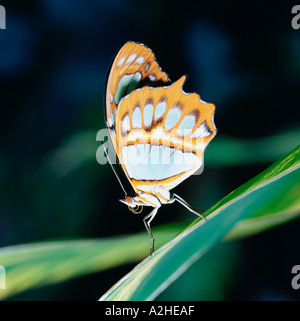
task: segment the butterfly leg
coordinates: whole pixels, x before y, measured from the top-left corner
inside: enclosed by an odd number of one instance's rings
[[[206,221],[207,221],[207,218],[202,215],[190,206],[186,201],[176,194],[174,193],[172,197],[172,200],[170,201],[174,202],[175,200],[177,201],[185,207],[191,212],[195,214],[200,217]]]
[[[150,254],[152,256],[154,249],[154,238],[152,234],[150,224],[153,219],[157,213],[159,207],[155,207],[149,214],[144,217],[143,221],[147,231],[151,239],[151,243]]]

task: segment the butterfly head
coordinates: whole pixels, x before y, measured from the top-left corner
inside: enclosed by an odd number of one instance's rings
[[[134,197],[128,196],[126,196],[125,199],[120,199],[120,203],[121,202],[127,205],[130,211],[134,213],[134,214],[138,214],[142,212],[143,208],[143,206],[138,203],[134,200]]]

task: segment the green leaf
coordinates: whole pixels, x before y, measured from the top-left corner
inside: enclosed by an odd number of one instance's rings
[[[191,264],[221,240],[233,239],[243,237],[283,223],[298,216],[300,212],[299,205],[300,184],[299,173],[299,148],[230,194],[205,213],[209,214],[209,221],[204,224],[197,220],[187,228],[185,221],[153,228],[157,248],[171,239],[180,231],[185,230],[170,242],[157,251],[152,258],[148,258],[139,265],[106,295],[107,299],[141,300],[153,298],[172,282],[176,278]],[[63,281],[76,277],[100,271],[128,263],[138,262],[149,253],[149,237],[145,230],[134,235],[112,237],[103,239],[91,239],[48,241],[37,243],[11,246],[0,249],[0,264],[6,268],[6,290],[0,289],[0,300],[26,290]]]
[[[205,156],[205,163],[209,166],[221,167],[232,166],[238,166],[252,164],[265,163],[263,162],[271,163],[283,156],[296,147],[295,143],[300,141],[300,129],[296,129],[288,132],[285,132],[270,136],[254,139],[242,139],[224,136],[221,136],[208,147]]]
[[[5,247],[0,249],[0,266],[4,266],[6,273],[6,290],[0,289],[0,300],[26,290],[37,287],[55,283],[83,275],[104,270],[124,264],[136,262],[148,255],[149,251],[149,236],[144,232],[133,235],[123,236],[99,239],[91,239],[51,241]],[[157,239],[160,245],[168,241],[181,229],[177,223],[172,225],[162,226],[156,229]]]
[[[201,257],[205,253],[222,240],[234,227],[239,222],[243,219],[248,219],[267,215],[273,204],[277,204],[279,198],[292,200],[292,202],[285,201],[290,209],[295,206],[295,212],[299,211],[299,201],[295,201],[295,198],[290,196],[299,193],[300,168],[300,146],[281,160],[277,162],[261,173],[228,195],[205,213],[209,220],[205,223],[199,219],[195,220],[190,226],[165,245],[156,251],[152,257],[148,257],[123,278],[104,295],[99,300],[152,300],[185,271],[190,265]]]

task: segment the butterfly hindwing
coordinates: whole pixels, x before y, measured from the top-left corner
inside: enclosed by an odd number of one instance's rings
[[[125,173],[136,191],[141,190],[146,191],[158,187],[169,189],[173,188],[203,165],[203,153],[208,143],[216,134],[213,118],[215,106],[201,101],[199,95],[194,93],[188,94],[183,91],[182,87],[186,77],[184,76],[170,86],[156,87],[147,86],[133,91],[120,101],[116,118],[116,135],[118,143],[117,154]]]

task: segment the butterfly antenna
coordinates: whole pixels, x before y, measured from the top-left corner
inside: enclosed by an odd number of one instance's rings
[[[108,160],[115,175],[121,187],[125,194],[126,195],[127,195],[126,191],[122,184],[120,179],[115,169],[112,164],[111,160],[108,154],[108,149],[106,144],[108,143],[103,143],[103,146],[105,154]]]
[[[207,218],[200,214],[199,211],[190,206],[187,202],[178,195],[174,193],[173,195],[173,199],[177,201],[185,207],[191,212],[195,214],[200,217],[206,221],[207,221]]]

